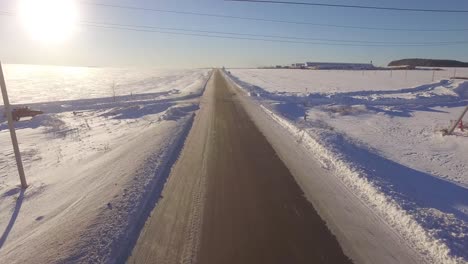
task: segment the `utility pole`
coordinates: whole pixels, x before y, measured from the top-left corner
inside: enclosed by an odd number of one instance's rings
[[[468,111],[468,106],[466,106],[466,107],[460,116],[457,120],[451,127],[451,128],[448,130],[447,135],[451,135],[459,123],[460,123],[464,116]]]
[[[22,189],[26,189],[28,186],[26,180],[20,152],[17,139],[11,111],[10,108],[9,100],[7,92],[5,80],[4,76],[1,61],[0,64],[0,85],[3,98],[4,106],[4,110],[6,114],[12,142],[15,156]]]
[[[468,106],[466,107],[465,108],[465,109],[457,120],[447,132],[447,135],[451,135],[457,126],[463,118],[463,115],[464,117],[467,111],[468,113]]]

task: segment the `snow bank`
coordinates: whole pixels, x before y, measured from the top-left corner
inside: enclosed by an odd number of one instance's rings
[[[359,170],[342,152],[339,146],[344,140],[335,134],[321,131],[320,135],[312,136],[311,132],[297,127],[263,106],[260,106],[286,129],[294,135],[310,149],[324,167],[333,171],[336,176],[340,177],[344,184],[349,188],[386,220],[404,239],[411,246],[427,257],[427,261],[439,263],[457,263],[457,258],[450,257],[450,251],[445,244],[429,235],[424,229],[412,216],[408,214],[394,201],[381,191],[379,187],[374,185],[364,172]],[[463,260],[458,259],[459,263]]]

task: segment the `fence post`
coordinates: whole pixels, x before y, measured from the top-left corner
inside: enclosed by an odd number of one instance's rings
[[[457,120],[448,131],[447,134],[450,135],[451,135],[457,126],[463,118],[464,116],[468,111],[468,105],[464,110],[460,116]]]
[[[28,187],[25,175],[20,152],[17,139],[11,111],[10,108],[9,100],[7,92],[5,80],[4,76],[1,61],[0,64],[0,85],[3,98],[4,106],[4,110],[6,114],[12,142],[17,166],[22,188],[25,189]]]

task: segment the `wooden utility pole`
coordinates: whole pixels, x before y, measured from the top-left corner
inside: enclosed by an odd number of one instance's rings
[[[6,86],[5,80],[4,76],[1,61],[0,64],[0,85],[3,98],[4,106],[4,110],[6,114],[12,142],[17,166],[22,188],[25,189],[28,187],[25,175],[20,152],[17,139],[11,111]]]
[[[468,106],[466,106],[466,107],[460,116],[457,120],[451,127],[446,134],[451,135],[457,126],[463,118],[464,116],[468,111]]]

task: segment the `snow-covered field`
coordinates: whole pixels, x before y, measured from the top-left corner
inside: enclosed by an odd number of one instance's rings
[[[141,226],[141,221],[158,199],[171,166],[177,157],[184,139],[190,128],[209,74],[210,70],[149,70],[13,65],[4,67],[11,104],[26,104],[32,108],[43,110],[45,114],[17,122],[16,127],[29,187],[23,192],[19,187],[19,181],[7,127],[1,106],[0,131],[0,258],[2,263],[46,263],[70,261],[81,261],[91,263],[101,263],[126,255],[125,249],[134,242],[135,236]],[[115,102],[112,88],[115,82]]]
[[[208,71],[204,70],[175,70],[107,68],[67,67],[47,66],[25,65],[17,65],[13,64],[4,66],[4,72],[8,88],[9,97],[12,104],[61,101],[68,100],[111,97],[114,92],[112,87],[114,86],[116,96],[126,96],[132,94],[168,92],[184,92],[188,93],[197,88],[198,83],[193,81],[198,79]],[[0,105],[4,105],[2,100]]]
[[[376,91],[397,90],[403,88],[409,88],[431,83],[434,75],[434,81],[448,79],[454,75],[463,77],[468,77],[468,70],[459,69],[455,72],[451,69],[440,71],[425,70],[409,71],[402,70],[388,71],[383,71],[379,70],[373,71],[329,70],[300,70],[278,69],[271,70],[267,69],[234,69],[230,70],[236,77],[262,88],[269,92],[276,93],[292,93],[296,94],[319,93],[339,93],[369,91]]]
[[[457,136],[441,136],[440,130],[449,126],[451,120],[456,119],[468,102],[468,80],[450,80],[454,70],[436,71],[433,82],[433,71],[332,71],[232,69],[230,76],[235,82],[252,95],[254,99],[286,129],[298,137],[298,141],[308,145],[325,168],[332,170],[340,180],[379,215],[411,245],[430,261],[445,263],[468,261],[468,149],[468,133],[456,130]],[[457,69],[457,76],[468,77],[468,70]],[[468,124],[468,116],[464,119]]]

